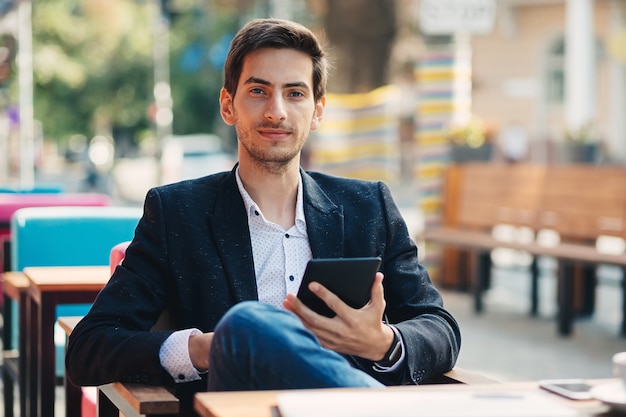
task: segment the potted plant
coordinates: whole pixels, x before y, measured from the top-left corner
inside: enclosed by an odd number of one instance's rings
[[[490,132],[485,123],[478,119],[473,119],[465,124],[452,126],[449,133],[451,148],[451,160],[458,163],[469,161],[487,161],[491,159],[493,145],[491,142],[491,137]]]
[[[592,123],[586,123],[575,129],[566,129],[565,134],[565,138],[563,150],[564,161],[576,163],[596,163],[600,161],[601,153],[600,141],[598,139],[598,135]]]

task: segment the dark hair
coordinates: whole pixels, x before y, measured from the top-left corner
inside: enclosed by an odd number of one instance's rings
[[[255,19],[243,26],[233,39],[224,66],[224,87],[231,95],[235,95],[242,69],[244,58],[250,53],[261,48],[283,48],[297,50],[310,55],[313,63],[313,94],[316,101],[325,95],[329,64],[322,46],[316,36],[309,29],[302,25],[291,21],[271,18],[265,19]]]

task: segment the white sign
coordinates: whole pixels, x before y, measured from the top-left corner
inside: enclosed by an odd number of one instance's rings
[[[419,24],[424,34],[431,35],[449,35],[457,33],[486,34],[492,31],[494,23],[496,11],[496,0],[420,0],[418,15]]]

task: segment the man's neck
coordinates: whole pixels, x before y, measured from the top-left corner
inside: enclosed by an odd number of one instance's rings
[[[285,171],[280,173],[272,172],[266,170],[251,168],[240,164],[239,169],[239,174],[245,189],[261,210],[267,220],[280,225],[286,230],[295,224],[295,209],[296,205],[298,184],[300,179],[299,166],[295,165],[287,167]]]

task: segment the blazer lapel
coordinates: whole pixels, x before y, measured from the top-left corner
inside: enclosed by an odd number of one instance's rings
[[[301,169],[301,174],[303,181],[304,209],[310,246],[314,258],[334,258],[343,256],[344,252],[344,218],[343,207],[336,205],[323,191],[311,176]]]
[[[216,197],[216,203],[214,211],[208,217],[210,229],[213,233],[213,238],[217,246],[220,259],[231,285],[231,289],[236,302],[248,300],[258,300],[256,281],[247,216],[241,195],[238,190],[233,170],[220,185]]]

